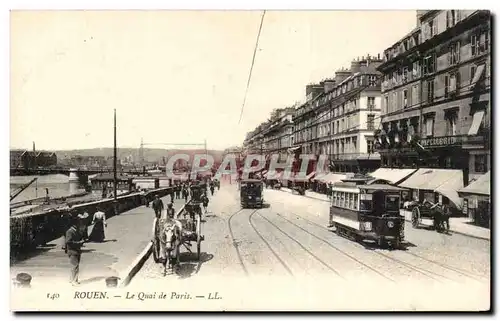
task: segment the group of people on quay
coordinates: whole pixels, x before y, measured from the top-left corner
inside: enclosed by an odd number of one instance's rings
[[[96,211],[93,215],[90,226],[93,226],[89,235],[88,230],[89,214],[86,212],[80,212],[73,210],[68,213],[69,225],[65,233],[63,249],[68,256],[71,265],[70,274],[70,283],[74,285],[79,284],[78,278],[82,249],[85,243],[92,242],[105,242],[105,230],[107,226],[105,210],[98,206]],[[164,211],[169,218],[174,218],[175,214],[175,210],[173,207],[174,200],[183,198],[187,202],[189,197],[192,197],[192,187],[195,182],[190,182],[178,183],[175,185],[174,192],[170,194],[171,202],[167,204],[166,210],[163,202],[157,195],[152,202],[151,206],[155,214],[155,218],[159,219]],[[217,179],[212,179],[207,182],[207,189],[210,190],[211,195],[214,195],[216,188],[220,190],[220,183]],[[201,201],[206,214],[208,211],[209,199],[207,195],[208,191],[204,190],[201,196]]]

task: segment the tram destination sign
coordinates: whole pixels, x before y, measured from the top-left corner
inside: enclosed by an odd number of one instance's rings
[[[423,138],[418,143],[424,147],[442,147],[458,145],[469,144],[473,144],[484,143],[485,139],[483,136],[475,135],[476,136],[460,135],[458,136],[447,136],[437,137]]]

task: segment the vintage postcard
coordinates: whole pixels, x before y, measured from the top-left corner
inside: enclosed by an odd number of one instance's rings
[[[491,11],[467,10],[350,11],[177,11],[173,10],[113,11],[10,11],[10,305],[12,311],[489,311],[491,307],[491,108]]]

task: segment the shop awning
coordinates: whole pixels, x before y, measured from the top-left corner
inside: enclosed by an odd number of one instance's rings
[[[324,172],[320,173],[316,173],[315,177],[312,179],[315,181],[322,181],[323,177],[325,177],[331,173],[328,172]]]
[[[301,148],[301,146],[298,146],[290,148],[287,150],[289,153],[292,153],[296,151]]]
[[[483,120],[485,112],[484,110],[478,110],[480,111],[476,111],[473,116],[472,124],[469,130],[468,135],[477,135],[480,126]]]
[[[475,181],[470,184],[466,187],[459,190],[458,193],[467,195],[468,194],[474,194],[479,195],[490,196],[490,189],[491,183],[490,176],[490,172],[487,172],[487,173],[481,176]]]
[[[319,181],[326,184],[330,183],[332,184],[338,182],[339,182],[343,179],[346,179],[346,175],[344,174],[329,173],[325,175],[321,177],[320,177]]]
[[[463,187],[463,174],[462,170],[448,169],[436,169],[422,168],[418,170],[406,180],[399,184],[400,187],[423,190],[431,190],[447,197],[450,201],[454,203],[457,208],[462,208],[462,202],[457,192]]]
[[[375,172],[368,174],[371,176],[377,179],[385,180],[391,183],[392,184],[397,184],[411,175],[418,170],[414,169],[403,169],[383,168],[379,168]]]
[[[304,174],[300,175],[297,173],[291,175],[291,180],[299,182],[305,182],[311,180],[316,174],[316,172],[314,171],[309,174],[305,176],[303,175]]]

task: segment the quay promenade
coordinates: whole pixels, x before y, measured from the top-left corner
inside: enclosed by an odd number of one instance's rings
[[[153,208],[143,205],[107,219],[106,240],[102,243],[86,243],[83,250],[80,266],[80,274],[79,279],[81,283],[80,287],[104,285],[107,277],[121,275],[144,249],[151,240],[152,226],[154,218]],[[62,249],[63,237],[48,243],[46,247],[41,247],[11,263],[11,280],[20,272],[29,273],[33,278],[31,284],[32,288],[38,288],[46,286],[60,286],[69,285],[70,266],[68,257]],[[185,204],[184,200],[175,200],[174,207],[178,212]],[[162,198],[165,208],[170,201],[170,195]]]

